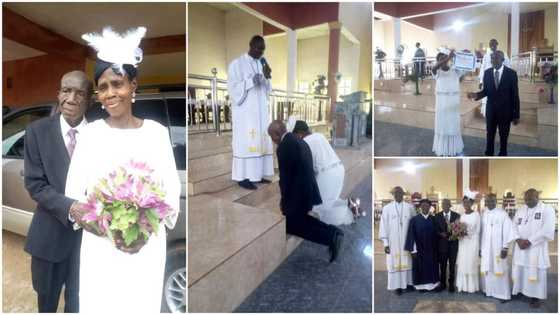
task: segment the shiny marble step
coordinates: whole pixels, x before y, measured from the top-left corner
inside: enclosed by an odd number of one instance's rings
[[[507,142],[537,147],[539,143],[537,138],[538,134],[538,130],[537,125],[533,125],[521,122],[516,126],[512,125],[510,129],[510,135]],[[463,134],[466,135],[479,137],[484,138],[486,137],[486,124],[484,120],[480,118],[477,118],[469,124],[463,128]],[[496,137],[496,141],[499,141],[499,137],[497,133]]]
[[[197,182],[192,182],[189,177],[188,190],[189,196],[194,196],[199,194],[206,193],[217,192],[231,187],[236,184],[231,178],[231,173],[230,171],[224,174],[209,178],[203,179]]]
[[[220,199],[207,195],[201,195],[189,198],[189,224],[188,253],[189,265],[188,276],[189,312],[231,312],[286,258],[285,220],[283,216],[272,211],[267,211]]]
[[[227,147],[231,148],[231,141],[232,137],[231,132],[225,132],[220,136],[218,136],[214,133],[208,133],[188,134],[188,141],[189,143],[188,148],[189,158],[196,158],[205,155],[196,153],[201,152],[210,151],[219,148]]]

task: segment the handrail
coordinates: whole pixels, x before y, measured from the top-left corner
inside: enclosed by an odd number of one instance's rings
[[[229,99],[227,87],[227,80],[218,79],[216,70],[212,69],[213,76],[196,74],[189,74],[188,92],[187,103],[189,108],[187,114],[190,133],[205,132],[214,132],[219,136],[224,131],[231,130],[232,126],[231,113],[231,103]],[[309,125],[327,124],[328,112],[331,107],[330,97],[326,95],[318,95],[296,91],[292,92],[280,89],[273,88],[269,96],[269,113],[272,120],[278,119],[285,120],[292,115],[299,119],[307,121]]]

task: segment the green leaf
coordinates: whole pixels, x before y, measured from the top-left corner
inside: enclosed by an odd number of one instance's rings
[[[137,225],[133,225],[125,231],[124,230],[123,235],[125,243],[126,246],[130,246],[131,243],[138,239],[139,233],[139,229]]]
[[[156,235],[159,227],[159,217],[156,212],[152,209],[147,209],[146,212],[145,211],[149,223],[151,226]]]

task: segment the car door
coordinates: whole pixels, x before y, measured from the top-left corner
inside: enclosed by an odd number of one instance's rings
[[[2,134],[2,189],[3,221],[3,228],[19,234],[25,235],[27,231],[32,214],[35,210],[36,204],[31,198],[24,185],[24,149],[25,129],[28,124],[36,120],[50,115],[52,107],[41,107],[22,111],[8,117],[10,118],[3,121]]]

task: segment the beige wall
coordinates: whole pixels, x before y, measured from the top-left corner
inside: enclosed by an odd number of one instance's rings
[[[376,200],[392,198],[390,191],[394,186],[400,186],[410,193],[415,192],[421,192],[424,196],[434,187],[436,192],[440,192],[442,198],[456,198],[456,182],[457,178],[456,173],[456,161],[442,159],[438,160],[420,159],[422,160],[402,159],[399,160],[395,159],[376,160],[377,166],[374,172],[375,183],[374,184],[374,197]],[[418,166],[415,174],[409,174],[404,171],[403,166],[408,162]]]
[[[246,12],[239,9],[235,9],[228,11],[225,15],[226,56],[227,65],[232,61],[248,51],[250,39],[255,35],[262,35],[263,32],[262,27],[262,21]]]
[[[436,15],[434,22],[434,30],[432,31],[409,24],[405,21],[401,21],[401,42],[405,44],[407,48],[406,57],[410,57],[414,51],[415,42],[420,41],[427,52],[427,56],[435,56],[438,47],[445,46],[457,49],[474,49],[487,48],[489,40],[495,37],[498,41],[500,49],[507,51],[508,10],[503,8],[497,8],[503,4],[477,7]],[[393,30],[393,20],[375,21],[374,46],[380,46],[386,52],[389,57],[394,57],[395,53]],[[547,8],[545,12],[545,35],[550,45],[554,45],[556,50],[558,46],[558,17],[556,8]],[[466,23],[462,31],[458,32],[452,29],[453,22],[459,19]]]
[[[266,45],[266,51],[265,56],[273,71],[272,74],[272,84],[274,88],[283,89],[287,89],[287,56],[288,58],[287,50],[288,52],[287,43],[287,37],[284,33],[283,35],[277,35],[265,37]]]
[[[542,192],[541,198],[558,198],[557,177],[557,161],[554,159],[518,159],[498,160],[494,159],[490,160],[489,175],[489,185],[498,196],[502,196],[505,191],[512,191],[517,197],[522,198],[523,192],[530,188],[534,188]]]
[[[558,15],[557,8],[552,8],[545,10],[545,36],[548,40],[548,45],[554,45],[554,51],[558,50]]]
[[[339,7],[339,20],[342,24],[344,28],[348,29],[360,42],[359,51],[359,63],[357,66],[357,75],[355,80],[356,82],[355,90],[365,91],[371,94],[372,74],[372,27],[371,23],[372,19],[372,2],[352,2],[348,3],[342,2]]]
[[[351,79],[351,85],[352,91],[357,91],[359,86],[360,74],[360,62],[359,62],[361,54],[361,44],[357,44],[350,41],[345,36],[341,35],[341,38],[339,46],[339,73],[341,73],[343,78],[347,78]],[[372,88],[369,88],[362,90],[368,92]],[[371,65],[368,67],[371,68]]]
[[[296,82],[306,81],[310,84],[317,79],[317,75],[321,74],[327,76],[328,72],[329,35],[325,35],[323,36],[315,37],[306,39],[298,40],[297,49],[298,60],[297,61],[297,78]]]
[[[188,50],[189,65],[188,72],[194,74],[211,75],[211,68],[216,67],[218,71],[218,77],[223,78],[227,77],[226,49],[225,16],[225,12],[206,4],[200,3],[190,3],[188,15],[188,32],[187,39],[188,43],[187,52]]]

